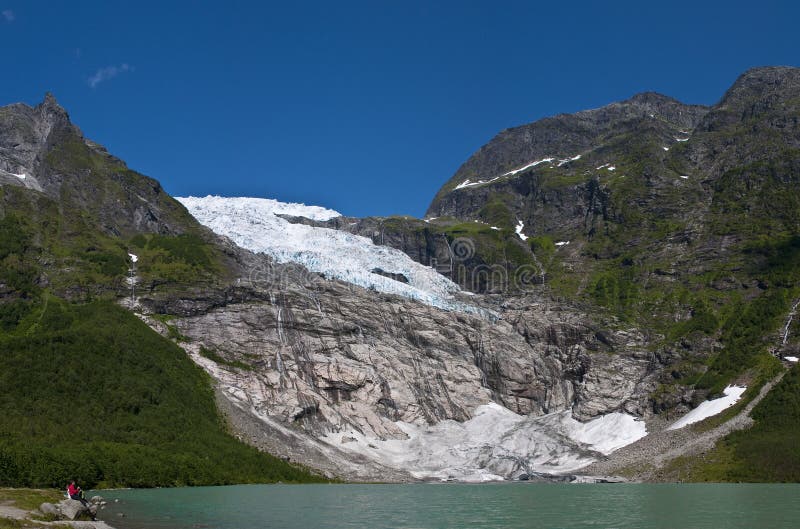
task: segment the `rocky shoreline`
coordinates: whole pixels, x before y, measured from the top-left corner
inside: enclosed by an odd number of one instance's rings
[[[63,499],[57,503],[43,502],[37,509],[29,510],[19,507],[14,499],[5,499],[0,496],[0,520],[11,520],[15,527],[22,529],[33,529],[43,527],[68,527],[76,529],[115,529],[104,521],[96,519],[84,519],[96,517],[97,512],[106,507],[106,502],[101,496],[93,496],[87,507],[79,501],[70,499]],[[20,492],[23,489],[11,489]],[[41,491],[29,491],[34,493]]]

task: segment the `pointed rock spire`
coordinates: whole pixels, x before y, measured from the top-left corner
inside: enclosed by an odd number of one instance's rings
[[[56,116],[65,118],[69,120],[67,112],[58,102],[53,94],[47,91],[43,100],[36,108],[38,110],[44,115],[52,117],[56,117]]]
[[[77,132],[80,136],[80,131],[73,125],[67,112],[57,101],[54,95],[48,91],[43,100],[34,110],[39,114],[41,122],[45,124],[44,135],[46,138],[53,130],[64,130],[68,129]]]

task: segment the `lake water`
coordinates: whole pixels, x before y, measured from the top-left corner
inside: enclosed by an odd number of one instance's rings
[[[713,528],[772,529],[800,527],[800,485],[695,484],[413,484],[409,485],[267,485],[104,491],[100,494],[111,501],[100,517],[119,529],[178,529],[201,528],[228,529],[341,529],[345,528],[392,529],[484,528],[488,529],[577,528],[631,528],[674,529]]]

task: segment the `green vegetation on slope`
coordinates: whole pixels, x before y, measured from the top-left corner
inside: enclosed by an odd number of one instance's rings
[[[517,270],[535,269],[537,277],[540,271],[537,261],[529,246],[521,240],[514,231],[513,217],[505,204],[502,196],[495,196],[479,215],[482,221],[464,221],[445,217],[429,223],[400,217],[391,217],[384,220],[380,226],[386,233],[410,240],[417,240],[420,245],[427,241],[446,241],[451,250],[446,259],[437,265],[445,267],[444,274],[464,289],[479,292],[512,292],[526,288],[525,275],[514,275]],[[447,271],[446,266],[453,266]]]
[[[138,256],[137,273],[146,281],[181,283],[197,283],[201,281],[210,280],[222,271],[219,262],[218,251],[196,234],[183,234],[174,236],[158,235],[140,235],[132,238],[130,242],[131,250]]]
[[[0,416],[0,484],[15,486],[61,486],[72,476],[89,486],[156,486],[314,480],[309,474],[239,442],[226,433],[214,404],[210,380],[175,344],[157,334],[131,314],[108,301],[74,305],[47,296],[10,332],[0,336]]]
[[[77,209],[63,206],[43,195],[16,187],[0,187],[0,261],[17,274],[17,279],[5,274],[16,290],[20,290],[20,281],[32,284],[40,273],[47,277],[48,288],[58,295],[73,300],[112,299],[127,292],[125,278],[132,263],[127,253],[134,253],[140,257],[135,267],[141,289],[172,288],[186,284],[199,285],[215,284],[224,273],[223,256],[220,250],[206,240],[198,227],[189,227],[186,233],[173,235],[151,234],[138,234],[127,240],[102,231],[91,217]]]

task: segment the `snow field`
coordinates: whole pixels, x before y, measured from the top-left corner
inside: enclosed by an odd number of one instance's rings
[[[703,420],[707,418],[715,415],[734,405],[741,397],[747,387],[728,385],[723,392],[725,396],[715,399],[705,401],[668,427],[667,430],[671,430],[678,429]]]

